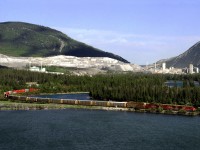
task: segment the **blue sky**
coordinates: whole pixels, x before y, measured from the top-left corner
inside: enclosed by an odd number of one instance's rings
[[[0,22],[11,21],[19,21],[32,23],[51,27],[60,30],[73,38],[100,49],[120,55],[132,63],[141,64],[152,63],[161,59],[173,57],[185,51],[194,44],[200,40],[200,21],[199,17],[200,11],[200,0],[0,0]]]

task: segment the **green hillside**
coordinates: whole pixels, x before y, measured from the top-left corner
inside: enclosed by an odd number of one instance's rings
[[[58,55],[67,55],[81,57],[108,57],[112,58],[128,63],[128,61],[119,56],[97,49],[93,47],[77,41],[72,39],[66,35],[59,31],[52,29],[48,27],[26,23],[20,22],[2,22],[4,23],[0,23],[0,53],[5,55],[12,56],[27,56],[25,57],[34,56],[40,56],[44,57]]]

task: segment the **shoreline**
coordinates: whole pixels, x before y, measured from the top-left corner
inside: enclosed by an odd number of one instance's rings
[[[53,104],[43,103],[45,104],[37,103],[26,103],[17,101],[5,100],[0,100],[0,111],[7,110],[53,110],[72,109],[82,109],[95,110],[114,111],[123,111],[130,112],[145,113],[160,114],[169,115],[173,115],[192,116],[199,116],[200,114],[200,112],[196,111],[197,112],[187,112],[181,113],[177,111],[164,111],[160,112],[156,111],[142,109],[136,110],[133,108],[128,108],[112,107],[94,106],[75,105],[57,104]]]

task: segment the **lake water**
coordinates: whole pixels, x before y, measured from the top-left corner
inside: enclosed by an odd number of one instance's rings
[[[170,115],[152,114],[125,112],[105,111],[73,109],[67,109],[65,110],[47,110],[25,111],[0,111],[0,149],[3,150],[146,150],[144,149],[153,150],[200,150],[200,117],[190,117]]]
[[[41,95],[31,96],[34,97],[47,98],[62,99],[68,99],[83,100],[90,100],[90,97],[88,93],[77,93],[79,94],[76,93],[74,94],[53,94]]]
[[[177,87],[182,88],[183,86],[183,81],[167,80],[169,81],[165,82],[165,85],[169,87]],[[200,83],[197,81],[193,81],[192,85],[193,83],[195,87],[199,87],[200,85]],[[192,83],[187,82],[187,85],[190,85]]]
[[[167,80],[169,81],[165,82],[165,86],[166,85],[169,87],[183,87],[183,81]]]

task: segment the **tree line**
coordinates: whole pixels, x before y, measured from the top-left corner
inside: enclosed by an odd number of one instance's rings
[[[174,75],[152,74],[133,73],[119,74],[112,74],[89,76],[57,75],[42,73],[33,72],[21,70],[7,69],[1,69],[0,78],[0,92],[3,94],[4,91],[12,90],[16,89],[27,88],[26,82],[37,82],[41,93],[55,93],[78,92],[76,91],[83,92],[88,91],[93,99],[102,100],[125,101],[150,102],[158,103],[175,104],[185,104],[189,105],[200,106],[200,87],[195,85],[193,81],[200,82],[200,74],[188,75]],[[183,81],[183,86],[181,87],[176,86],[172,87],[166,86],[165,82],[169,80],[178,81]]]

